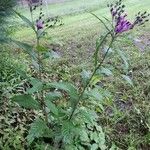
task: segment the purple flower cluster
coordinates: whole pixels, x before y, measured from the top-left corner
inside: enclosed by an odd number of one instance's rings
[[[115,33],[121,33],[129,30],[133,28],[135,26],[130,22],[126,19],[126,16],[128,15],[123,15],[125,16],[119,16],[116,23],[115,28]]]
[[[120,1],[117,1],[113,4],[108,5],[108,6],[110,9],[110,10],[112,17],[114,27],[114,31],[116,35],[117,34],[127,31],[129,31],[129,30],[134,28],[136,24],[137,25],[141,25],[148,21],[149,21],[148,16],[150,16],[149,14],[146,13],[148,12],[141,13],[139,12],[136,16],[135,21],[132,22],[132,23],[128,20],[127,19],[127,14],[126,14],[124,9],[125,7],[126,6],[122,4],[122,0],[118,0]]]
[[[59,26],[60,25],[62,25],[62,23],[59,19],[58,17],[48,18],[44,20],[42,16],[41,15],[37,21],[36,19],[36,26],[37,30],[40,30],[45,28],[45,29],[53,27],[58,23],[56,22],[60,22]]]

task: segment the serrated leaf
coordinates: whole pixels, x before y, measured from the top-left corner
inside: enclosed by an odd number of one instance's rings
[[[121,75],[125,81],[131,85],[132,87],[133,85],[133,83],[129,76],[125,75]]]
[[[81,107],[79,111],[79,115],[82,120],[85,120],[85,122],[92,123],[95,121],[98,116],[97,115],[95,112],[95,111],[88,110],[83,107]]]
[[[47,107],[50,111],[51,112],[57,116],[58,116],[59,111],[58,110],[55,104],[54,104],[49,100],[45,100],[46,105]]]
[[[89,134],[85,131],[87,130],[82,130],[80,136],[80,140],[83,142],[90,142],[88,135]]]
[[[72,83],[62,82],[54,82],[47,85],[47,86],[51,88],[55,88],[61,90],[63,90],[68,93],[69,97],[70,95],[71,104],[74,105],[74,104],[78,99],[78,94],[77,90],[74,85],[70,84]]]
[[[105,110],[103,104],[99,102],[95,101],[92,101],[91,99],[90,103],[97,108],[96,109],[95,111],[97,112],[100,112]]]
[[[94,99],[99,101],[103,100],[103,96],[97,88],[92,89],[91,92],[90,90],[88,95],[91,97],[96,98]]]
[[[98,136],[96,132],[91,132],[90,135],[90,139],[96,142],[97,144],[98,140]]]
[[[31,83],[33,86],[33,87],[27,90],[28,95],[29,94],[33,94],[33,93],[41,91],[43,87],[43,83],[37,79],[33,78],[31,81]]]
[[[28,136],[27,135],[27,140],[30,145],[34,140],[35,138],[44,137],[45,137],[45,133],[46,134],[50,136],[51,131],[50,130],[47,126],[45,121],[43,121],[43,120],[38,118],[38,119],[35,120],[31,125]]]
[[[20,106],[30,109],[39,109],[40,107],[39,103],[35,100],[33,98],[31,95],[17,95],[11,98],[14,102],[15,102],[19,104]]]
[[[91,145],[91,149],[89,150],[98,150],[98,146],[99,147],[96,143]]]
[[[100,126],[100,130],[98,134],[98,137],[99,141],[98,139],[99,146],[101,150],[106,150],[107,146],[106,145],[105,135],[101,127]],[[98,126],[98,125],[97,124],[97,126]]]
[[[74,136],[79,135],[81,131],[79,130],[81,129],[76,126],[70,121],[64,121],[62,124],[62,129],[61,130],[63,138],[64,143],[69,144],[71,144],[73,142]]]
[[[101,82],[99,81],[103,78],[99,75],[95,75],[95,77],[94,75],[91,81],[91,84],[95,86],[98,82]]]
[[[82,81],[83,79],[83,83],[85,86],[90,77],[91,73],[91,71],[89,71],[83,70],[81,73]]]
[[[62,94],[59,92],[55,92],[57,91],[53,92],[49,92],[45,97],[45,100],[53,101],[58,99],[62,97]]]
[[[97,143],[98,143],[98,139],[99,140],[97,132],[93,132],[93,140]]]

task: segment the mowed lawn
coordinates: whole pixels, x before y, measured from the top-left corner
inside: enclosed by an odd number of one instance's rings
[[[60,16],[64,19],[62,19],[64,25],[48,31],[48,33],[52,36],[50,37],[61,38],[64,36],[64,38],[68,38],[77,36],[81,36],[81,37],[85,35],[83,31],[90,32],[86,34],[90,34],[92,31],[96,30],[98,31],[102,28],[99,25],[98,20],[97,20],[89,13],[91,12],[95,13],[97,15],[102,18],[102,17],[106,17],[110,18],[110,15],[109,10],[106,5],[108,1],[106,0],[71,0],[73,1],[62,2],[64,3],[49,4],[48,8],[44,6],[44,11],[47,17],[48,16]],[[124,0],[126,7],[127,12],[130,19],[133,19],[135,14],[136,14],[140,11],[146,11],[144,10],[150,11],[150,2],[149,0],[145,0],[141,2],[140,0]],[[25,37],[29,35],[30,31],[27,31],[27,27],[26,29],[25,27],[23,31],[21,30],[15,34],[19,37],[20,36]],[[27,8],[22,10],[22,7],[20,12],[24,14],[26,17],[30,18],[29,12]],[[38,15],[38,12],[35,12],[35,20]],[[109,3],[112,1],[113,0],[110,0]],[[81,34],[77,33],[81,32]],[[17,21],[19,21],[18,18]]]

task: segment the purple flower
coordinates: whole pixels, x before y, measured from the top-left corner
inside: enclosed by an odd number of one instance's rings
[[[125,16],[120,16],[116,19],[115,32],[116,34],[124,32],[129,30],[133,28],[134,26],[131,22],[126,19],[126,16],[128,15],[123,15]]]
[[[109,9],[110,7],[110,12],[112,16],[112,18],[113,24],[115,29],[114,30],[115,34],[118,34],[123,32],[128,31],[138,25],[143,25],[144,23],[149,21],[149,19],[148,19],[150,15],[149,13],[148,15],[146,11],[143,13],[139,12],[136,16],[135,20],[132,22],[134,23],[132,23],[126,19],[127,15],[125,12],[125,5],[122,4],[122,0],[119,0],[113,4],[108,5]]]
[[[40,19],[36,21],[36,24],[37,30],[43,29],[44,27],[44,22]]]

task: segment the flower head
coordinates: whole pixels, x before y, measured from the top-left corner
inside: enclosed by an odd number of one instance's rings
[[[126,15],[118,17],[117,21],[116,19],[115,32],[116,34],[124,32],[129,30],[133,28],[134,26],[131,22],[126,19]]]
[[[146,22],[150,20],[148,19],[147,19],[150,14],[147,14],[146,10],[144,13],[139,12],[136,16],[135,20],[132,22],[131,23],[128,19],[127,21],[127,14],[126,14],[124,9],[125,7],[126,6],[122,4],[122,0],[120,0],[118,1],[113,4],[108,5],[109,8],[110,6],[110,10],[112,17],[114,28],[115,35],[116,34],[118,34],[126,31],[130,31],[128,30],[132,29],[137,25],[142,25]]]

